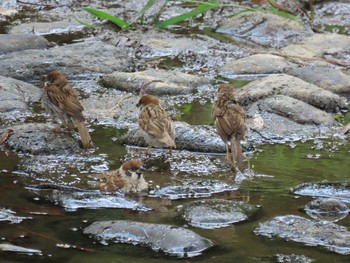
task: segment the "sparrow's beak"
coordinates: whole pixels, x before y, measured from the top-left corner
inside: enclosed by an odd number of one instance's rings
[[[142,166],[140,168],[136,170],[136,174],[138,175],[138,179],[140,179],[142,175],[145,170]]]

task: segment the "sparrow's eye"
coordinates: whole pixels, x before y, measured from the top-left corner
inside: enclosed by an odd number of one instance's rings
[[[130,170],[134,172],[135,171],[137,170],[137,167],[131,167]]]

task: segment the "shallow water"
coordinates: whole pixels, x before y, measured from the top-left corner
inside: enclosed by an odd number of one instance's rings
[[[216,246],[198,257],[186,261],[191,262],[260,262],[264,260],[270,263],[274,254],[302,254],[319,262],[346,262],[349,256],[341,256],[323,249],[281,240],[255,236],[252,232],[258,223],[279,215],[293,214],[308,217],[299,209],[312,199],[307,197],[295,197],[288,190],[300,183],[327,180],[331,181],[348,180],[350,173],[350,164],[348,160],[350,152],[346,141],[325,141],[316,140],[303,143],[258,146],[250,162],[256,175],[262,174],[270,176],[252,178],[242,182],[239,190],[212,195],[212,198],[220,198],[234,200],[242,200],[261,207],[260,212],[248,222],[221,229],[207,230],[188,227],[193,231],[214,241]],[[18,165],[19,158],[11,153],[0,152],[1,164],[0,188],[2,192],[0,206],[17,212],[17,216],[32,217],[19,224],[11,224],[7,222],[1,222],[0,235],[2,241],[29,248],[42,250],[42,254],[31,255],[9,252],[1,252],[1,258],[7,262],[124,262],[128,261],[139,262],[167,262],[179,260],[152,251],[148,248],[122,244],[102,245],[82,234],[82,229],[94,221],[118,219],[157,223],[164,223],[182,226],[186,224],[177,217],[174,210],[177,205],[181,204],[187,200],[169,200],[144,196],[140,199],[146,204],[155,207],[155,211],[145,212],[138,212],[125,209],[101,209],[93,210],[85,209],[69,212],[25,189],[25,186],[34,182],[38,184],[37,178],[49,178],[45,175],[24,173]],[[96,127],[92,137],[99,148],[98,153],[104,153],[111,169],[117,168],[120,164],[119,158],[125,154],[125,148],[121,146],[119,140],[111,144],[111,138],[119,136],[117,130]],[[233,183],[233,175],[227,171],[208,175],[193,175],[184,172],[175,175],[168,169],[161,172],[146,172],[145,178],[153,181],[153,186],[158,185],[163,186],[185,178],[218,179]],[[73,185],[88,188],[92,187],[86,178],[86,174],[74,171],[80,180],[73,179]],[[350,227],[350,220],[348,216],[337,224]],[[212,157],[223,161],[224,156],[216,155]],[[70,180],[68,176],[60,180]],[[58,176],[53,173],[52,177]]]

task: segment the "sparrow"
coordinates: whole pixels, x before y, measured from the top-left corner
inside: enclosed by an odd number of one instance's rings
[[[144,137],[148,145],[149,145],[145,153],[148,155],[150,154],[150,149],[152,146],[159,147],[165,146],[170,147],[169,153],[172,154],[172,148],[176,148],[175,139],[175,131],[172,120],[166,111],[162,107],[158,98],[154,96],[150,95],[143,95],[140,99],[137,105],[140,109],[139,120],[139,125],[142,131]]]
[[[144,169],[140,160],[136,159],[130,159],[122,164],[119,169],[107,172],[102,174],[91,176],[96,179],[101,179],[102,181],[99,186],[101,190],[110,192],[114,192],[119,189],[125,193],[134,192],[140,192],[148,189],[148,184],[145,180],[143,176]]]
[[[63,126],[66,126],[68,130],[72,130],[74,126],[78,129],[81,139],[83,148],[94,147],[89,133],[84,123],[85,119],[82,113],[83,112],[83,108],[78,99],[78,93],[68,81],[59,71],[53,71],[48,73],[47,77],[48,81],[44,85],[42,100],[42,104],[46,111],[54,118],[59,117],[61,121]],[[54,129],[57,131],[59,128]]]
[[[241,146],[240,141],[244,139],[245,133],[247,129],[245,123],[246,115],[244,109],[240,106],[235,97],[234,87],[229,84],[221,84],[218,88],[217,95],[217,99],[214,103],[212,109],[212,116],[216,130],[219,135],[225,144],[226,150],[226,156],[228,163],[236,165],[242,172],[243,166],[243,155]]]

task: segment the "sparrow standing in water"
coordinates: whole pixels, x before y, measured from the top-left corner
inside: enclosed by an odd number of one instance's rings
[[[43,90],[42,105],[51,116],[60,118],[63,125],[69,130],[73,129],[74,125],[78,129],[81,139],[83,148],[94,147],[89,133],[84,123],[85,119],[82,113],[83,108],[78,99],[78,95],[75,89],[70,84],[66,78],[58,71],[53,71],[47,74],[48,83],[46,81]]]
[[[99,175],[92,176],[93,178],[102,179],[103,182],[99,185],[101,190],[110,192],[114,192],[119,189],[126,193],[131,192],[140,192],[148,189],[148,184],[145,180],[143,176],[144,169],[140,160],[136,159],[130,159],[122,164],[120,168],[116,170],[107,172],[103,174]]]
[[[175,130],[173,126],[173,122],[167,112],[161,106],[158,98],[154,96],[150,95],[143,95],[140,99],[137,106],[141,108],[139,119],[139,125],[143,132],[144,137],[149,146],[145,153],[149,155],[149,151],[152,146],[159,147],[165,146],[170,147],[169,153],[172,154],[172,148],[176,148],[175,141]]]
[[[246,116],[244,110],[238,103],[235,97],[234,87],[229,84],[221,84],[218,89],[217,94],[217,100],[214,102],[212,110],[212,116],[217,132],[225,144],[226,150],[226,157],[229,163],[237,165],[238,169],[242,171],[243,169],[243,155],[241,146],[240,141],[244,139],[245,133],[247,129],[245,123]]]

